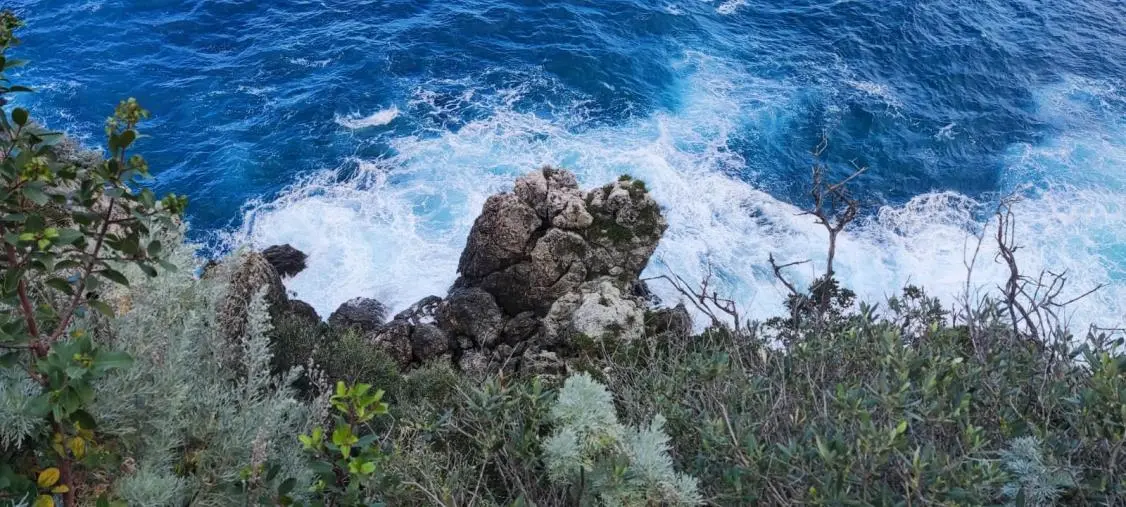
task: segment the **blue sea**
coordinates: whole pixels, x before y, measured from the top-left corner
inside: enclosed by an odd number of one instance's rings
[[[1080,293],[1101,281],[1111,284],[1072,308],[1075,322],[1120,325],[1126,320],[1126,0],[885,0],[879,1],[747,0],[13,0],[8,1],[29,23],[16,54],[32,61],[17,77],[39,91],[22,99],[40,120],[98,146],[102,123],[118,99],[134,96],[154,113],[139,147],[155,170],[155,188],[191,196],[190,236],[216,253],[244,244],[290,243],[311,255],[309,269],[288,282],[289,288],[324,314],[353,296],[374,296],[398,308],[450,286],[468,230],[487,196],[510,187],[515,176],[547,163],[570,168],[590,187],[627,173],[647,181],[671,223],[647,274],[677,273],[691,280],[711,271],[720,290],[735,297],[750,317],[767,317],[779,311],[784,293],[766,266],[769,253],[784,261],[825,258],[825,232],[799,209],[806,205],[812,148],[824,137],[830,142],[822,158],[836,178],[868,166],[853,190],[865,203],[865,214],[842,239],[838,260],[839,277],[863,296],[880,299],[914,283],[952,302],[966,289],[966,263],[1000,196],[1017,193],[1018,260],[1027,270],[1069,271],[1068,292]],[[1005,275],[987,241],[969,282],[974,291],[990,291]],[[816,265],[805,264],[792,274],[805,282],[817,275]],[[672,290],[655,283],[657,292],[674,301]]]

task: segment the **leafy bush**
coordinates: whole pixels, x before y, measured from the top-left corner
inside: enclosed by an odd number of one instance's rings
[[[142,156],[127,153],[139,135],[137,127],[150,114],[132,99],[120,103],[105,124],[110,158],[79,166],[53,149],[63,136],[35,126],[28,110],[18,107],[0,111],[0,236],[3,242],[3,282],[0,287],[0,364],[4,371],[0,399],[6,400],[0,413],[0,458],[0,499],[14,501],[34,496],[36,506],[53,506],[57,494],[68,507],[76,504],[78,467],[96,465],[102,454],[86,452],[100,443],[93,430],[97,429],[95,385],[109,373],[128,367],[132,361],[127,353],[107,349],[91,336],[94,310],[112,318],[115,309],[99,295],[113,290],[112,284],[128,285],[130,280],[122,271],[130,267],[156,277],[156,266],[172,267],[162,259],[163,244],[156,238],[158,232],[176,227],[174,219],[182,212],[187,200],[171,195],[159,200],[141,181],[148,176],[148,166]],[[8,81],[5,72],[25,62],[8,58],[7,50],[19,42],[14,33],[22,24],[10,11],[0,13],[0,104],[7,104],[10,94],[31,91]]]
[[[617,396],[628,421],[642,421],[655,411],[666,416],[676,458],[684,471],[700,479],[704,497],[715,504],[889,504],[923,502],[957,505],[990,505],[1013,501],[1018,493],[1026,504],[1056,500],[1079,505],[1104,504],[1126,495],[1126,467],[1118,457],[1126,422],[1120,399],[1126,394],[1126,358],[1121,351],[1122,341],[1097,336],[1076,349],[1061,339],[1051,347],[1015,334],[996,320],[1002,313],[989,303],[974,317],[979,328],[993,330],[975,347],[965,326],[951,326],[925,295],[913,288],[883,316],[867,304],[836,319],[787,328],[788,347],[778,348],[775,336],[758,326],[743,334],[716,328],[687,342],[654,349],[653,354],[614,353],[595,364]],[[1027,437],[1042,443],[1037,454],[1028,451]]]

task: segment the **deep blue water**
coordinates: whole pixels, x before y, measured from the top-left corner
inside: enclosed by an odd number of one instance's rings
[[[823,158],[838,176],[861,164],[870,168],[855,189],[868,205],[866,218],[842,244],[842,276],[865,295],[882,296],[911,281],[951,297],[964,283],[962,256],[965,235],[978,230],[997,194],[1019,191],[1029,197],[1020,207],[1028,268],[1072,269],[1077,283],[1115,282],[1079,311],[1078,318],[1112,324],[1124,321],[1126,262],[1126,8],[1124,0],[810,1],[607,0],[568,2],[513,0],[126,1],[14,0],[15,8],[30,22],[17,54],[34,62],[19,77],[40,91],[28,100],[42,120],[97,144],[102,122],[118,98],[135,96],[154,113],[141,146],[156,174],[155,187],[191,196],[191,235],[213,246],[288,241],[313,254],[311,268],[289,286],[324,312],[351,295],[375,295],[400,306],[450,283],[464,236],[487,194],[509,186],[514,176],[546,162],[570,167],[590,186],[627,171],[647,180],[668,210],[671,227],[651,271],[669,268],[698,277],[710,263],[730,291],[761,317],[777,309],[781,294],[763,268],[768,252],[787,258],[823,257],[823,234],[789,203],[803,204],[812,148],[824,134],[831,143]],[[988,257],[975,284],[988,286],[999,272]]]

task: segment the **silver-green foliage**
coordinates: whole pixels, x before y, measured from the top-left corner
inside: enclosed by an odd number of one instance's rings
[[[96,419],[101,421],[100,431],[114,436],[122,444],[128,472],[117,478],[114,491],[130,505],[182,505],[191,497],[193,505],[231,505],[231,499],[221,486],[238,481],[240,471],[269,461],[281,465],[286,472],[278,476],[305,478],[294,436],[307,429],[309,416],[306,406],[297,400],[290,387],[298,371],[279,377],[270,374],[269,314],[260,293],[251,303],[247,331],[239,343],[226,339],[216,319],[216,303],[226,289],[226,268],[220,268],[203,280],[193,277],[193,249],[184,245],[169,255],[179,270],[110,297],[129,310],[105,326],[110,344],[136,358],[132,368],[97,385]],[[179,240],[165,244],[181,245]]]
[[[664,418],[657,414],[648,426],[628,428],[618,422],[610,392],[601,384],[584,373],[568,377],[550,414],[557,428],[544,444],[544,458],[551,478],[556,482],[578,487],[583,494],[589,492],[607,506],[625,506],[661,504],[678,505],[696,505],[702,503],[695,478],[675,472],[669,452],[670,437],[663,430]]]
[[[1006,449],[1001,452],[1002,461],[1012,480],[1002,488],[1002,493],[1011,505],[1034,507],[1056,505],[1058,498],[1062,491],[1075,485],[1072,471],[1056,463],[1054,459],[1042,453],[1040,441],[1034,437],[1019,437],[1011,441]]]

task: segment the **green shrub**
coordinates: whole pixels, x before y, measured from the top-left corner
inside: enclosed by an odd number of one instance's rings
[[[351,383],[361,382],[381,386],[387,386],[397,383],[399,376],[398,365],[387,354],[366,341],[362,335],[347,329],[336,336],[328,335],[320,346],[316,348],[312,358],[314,363],[322,370],[325,377],[334,380],[341,380]]]
[[[105,124],[109,157],[79,166],[54,148],[63,136],[36,126],[29,111],[20,107],[0,109],[0,237],[2,241],[0,297],[0,389],[0,477],[0,501],[15,503],[32,497],[37,506],[52,506],[59,497],[67,507],[77,505],[78,476],[105,464],[98,431],[96,384],[133,363],[128,353],[104,347],[95,337],[96,311],[111,319],[116,310],[104,295],[136,278],[122,272],[136,269],[135,275],[157,276],[157,266],[172,268],[164,259],[160,231],[172,229],[187,200],[173,195],[160,199],[142,183],[149,175],[145,158],[128,152],[139,135],[138,124],[150,115],[133,98],[120,103]],[[7,50],[19,43],[13,32],[23,24],[9,11],[0,12],[0,105],[7,105],[11,94],[31,91],[8,81],[6,71],[25,63],[8,57]]]
[[[743,335],[717,328],[686,342],[643,355],[614,353],[592,366],[603,372],[628,421],[641,422],[658,412],[665,415],[678,466],[700,480],[704,497],[715,504],[866,504],[933,503],[953,505],[990,505],[1014,501],[1018,492],[1026,502],[1055,500],[1080,505],[1105,504],[1126,494],[1126,465],[1117,457],[1126,423],[1121,401],[1126,393],[1126,358],[1121,351],[1122,341],[1095,337],[1076,349],[1065,338],[1050,346],[1017,335],[994,319],[1003,314],[987,303],[974,318],[984,337],[974,347],[964,326],[950,326],[926,295],[913,289],[890,305],[886,316],[867,306],[817,322],[807,319],[780,332],[756,326]],[[1023,438],[1036,438],[1040,454],[1015,454],[1011,449],[1028,449]],[[1015,455],[1029,464],[1017,472]],[[787,337],[787,347],[778,347],[778,335]]]

